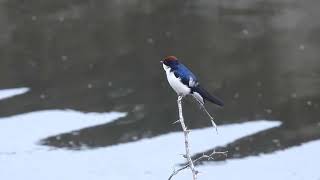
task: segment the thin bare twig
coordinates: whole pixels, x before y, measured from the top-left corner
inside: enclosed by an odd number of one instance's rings
[[[168,179],[168,180],[172,180],[170,179],[181,171],[189,167],[189,164],[186,164],[186,165],[182,167],[177,170],[174,170],[173,172]]]
[[[198,158],[193,161],[195,163],[203,159],[212,160],[214,160],[213,156],[217,154],[223,154],[221,155],[227,156],[228,151],[225,151],[217,152],[214,150],[211,154],[207,155],[203,153],[203,155],[202,156]]]
[[[214,121],[213,115],[212,117],[211,115],[207,110],[202,102],[201,102],[196,98],[193,96],[199,104],[201,107],[206,113],[209,117],[212,125],[215,129],[218,135],[218,129],[216,123]]]
[[[227,151],[217,152],[215,150],[210,154],[208,155],[204,154],[200,157],[194,160],[193,162],[194,164],[203,159],[211,160],[215,159],[212,157],[216,154],[221,154],[225,156],[227,156]],[[177,175],[179,172],[189,167],[190,166],[188,162],[187,164],[182,167],[178,169],[173,171],[173,172],[168,179],[169,180],[171,180],[173,176]]]
[[[195,169],[193,162],[191,158],[189,144],[189,139],[188,135],[190,131],[191,130],[188,130],[186,126],[185,126],[182,107],[182,102],[183,96],[178,96],[177,105],[178,103],[179,117],[180,123],[184,133],[185,143],[186,158],[188,162],[189,165],[188,165],[192,172],[193,180],[196,180],[197,178],[198,171],[196,170]]]

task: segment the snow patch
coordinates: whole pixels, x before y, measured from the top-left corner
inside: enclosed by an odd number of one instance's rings
[[[113,121],[116,118],[124,116],[124,113],[85,113],[70,111],[53,110],[55,111],[42,111],[24,114],[0,119],[0,139],[1,143],[0,156],[0,179],[9,179],[16,180],[25,179],[42,180],[71,179],[84,180],[88,179],[103,180],[107,179],[128,180],[134,179],[145,180],[153,179],[154,180],[167,179],[171,173],[175,165],[184,161],[180,154],[184,153],[183,135],[182,132],[176,132],[148,139],[144,139],[134,142],[101,148],[79,151],[70,151],[62,149],[51,150],[45,146],[40,146],[36,144],[39,139],[59,133],[72,130]],[[217,135],[214,128],[208,128],[193,130],[190,134],[191,149],[192,153],[202,152],[213,147],[226,144],[240,138],[260,131],[279,126],[280,122],[259,121],[238,124],[219,126],[219,135]],[[200,170],[210,170],[200,180],[212,179],[213,176],[218,179],[225,179],[230,173],[222,173],[217,177],[216,167],[227,169],[232,172],[227,163],[225,167],[213,165],[201,166]],[[188,169],[174,178],[176,179],[185,179],[190,178]],[[238,165],[244,168],[248,166],[245,159],[243,159],[242,164]]]
[[[72,110],[46,110],[42,111],[34,112],[3,118],[0,118],[0,138],[1,146],[0,153],[16,153],[30,151],[41,148],[49,149],[44,146],[37,146],[36,144],[39,140],[44,138],[62,133],[84,128],[86,127],[99,125],[101,124],[108,123],[118,118],[125,116],[125,113],[114,112],[106,113],[85,113]]]
[[[21,88],[5,89],[0,90],[0,100],[6,99],[11,97],[23,94],[29,91],[29,88],[23,87]]]

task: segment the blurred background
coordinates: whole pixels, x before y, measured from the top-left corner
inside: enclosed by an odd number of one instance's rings
[[[165,74],[159,61],[168,55],[175,55],[197,75],[202,85],[209,91],[225,101],[225,108],[219,108],[209,103],[206,108],[215,116],[216,122],[221,127],[264,120],[272,122],[277,121],[279,125],[261,130],[193,153],[194,158],[215,149],[228,150],[228,157],[217,157],[214,162],[202,161],[203,166],[227,166],[229,162],[289,151],[293,148],[303,148],[304,144],[316,142],[319,150],[320,126],[320,20],[320,1],[312,0],[303,1],[295,0],[201,0],[197,1],[183,0],[137,0],[133,1],[121,0],[97,1],[92,0],[48,1],[0,0],[0,89],[8,89],[24,87],[29,88],[28,92],[0,101],[0,121],[10,121],[9,117],[47,110],[62,110],[69,109],[85,113],[124,112],[125,116],[110,122],[57,134],[49,134],[38,139],[39,146],[49,147],[53,151],[66,151],[70,153],[122,146],[162,137],[180,131],[182,127],[171,124],[178,118],[176,100],[176,95],[167,82]],[[191,98],[187,98],[184,103],[184,112],[188,127],[199,131],[211,126],[208,118]],[[307,176],[300,169],[289,170],[292,176],[282,176],[275,171],[274,179],[320,179],[320,173],[311,167]],[[156,178],[135,177],[134,171],[131,178],[115,176],[112,179],[158,179]],[[18,123],[12,131],[20,136],[24,136]],[[240,179],[258,179],[261,175],[249,177],[244,174]],[[165,178],[170,175],[171,171],[162,172]],[[226,136],[222,128],[218,137]],[[7,153],[1,152],[0,157],[7,158]],[[37,176],[31,173],[30,177],[37,180]],[[164,158],[159,149],[157,156]],[[182,157],[176,164],[185,162]],[[182,135],[178,133],[179,140],[183,141]],[[145,176],[153,175],[148,171]],[[106,151],[102,156],[109,156]],[[6,141],[14,141],[7,137]],[[205,138],[201,141],[211,141]],[[175,155],[180,152],[170,152]],[[69,177],[61,175],[62,179]]]

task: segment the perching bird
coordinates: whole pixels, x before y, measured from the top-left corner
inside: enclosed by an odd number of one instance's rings
[[[167,78],[170,85],[175,91],[178,95],[178,96],[182,96],[191,95],[195,98],[203,105],[205,101],[206,100],[211,102],[217,105],[222,106],[224,105],[223,101],[218,98],[211,95],[204,89],[201,87],[195,75],[174,56],[167,56],[163,61],[159,61],[161,62],[166,73]]]

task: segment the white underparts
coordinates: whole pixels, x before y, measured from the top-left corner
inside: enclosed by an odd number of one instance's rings
[[[176,77],[173,72],[172,72],[170,67],[163,64],[163,67],[166,72],[167,78],[168,81],[170,85],[175,91],[178,95],[180,95],[184,96],[190,94],[191,90],[188,86],[184,85],[181,81],[181,79]]]

